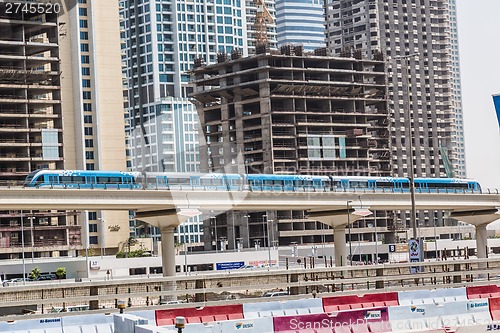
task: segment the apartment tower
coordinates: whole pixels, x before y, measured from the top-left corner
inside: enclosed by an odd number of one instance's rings
[[[122,27],[124,74],[126,86],[127,144],[129,151],[129,169],[136,171],[159,172],[200,172],[199,137],[200,124],[197,111],[189,96],[193,91],[189,72],[195,63],[215,63],[221,58],[247,56],[255,46],[253,35],[253,17],[256,11],[255,3],[237,0],[229,2],[216,0],[198,1],[186,1],[170,0],[152,1],[121,0],[120,11],[122,18]],[[202,242],[202,230],[201,217],[194,217],[178,228],[176,235],[177,242],[192,243]],[[275,26],[273,22],[268,26],[271,41],[275,44]],[[274,14],[274,1],[265,1],[270,10]]]
[[[302,45],[305,52],[313,51],[318,48],[322,48],[326,47],[325,36],[324,0],[276,0],[276,29],[277,43],[278,47],[290,44],[297,45]]]
[[[465,177],[464,135],[463,130],[455,1],[445,0],[396,0],[334,0],[327,3],[327,42],[329,50],[335,55],[344,55],[354,52],[360,52],[369,57],[376,52],[382,52],[387,65],[389,104],[391,124],[392,176],[409,176],[409,159],[413,158],[414,174],[418,177]],[[435,224],[443,226],[443,212],[426,212],[418,212],[419,225],[431,227]],[[410,149],[410,140],[413,140],[413,153]],[[409,139],[407,130],[408,126],[412,130]],[[408,221],[408,214],[400,219]],[[409,109],[410,117],[406,116]]]
[[[391,172],[389,145],[389,130],[384,63],[377,54],[372,59],[329,57],[325,54],[309,55],[302,54],[302,48],[282,48],[282,54],[273,53],[261,54],[245,58],[222,61],[216,64],[194,69],[196,89],[194,95],[204,131],[206,146],[200,151],[202,172],[254,173],[389,176]],[[332,233],[322,223],[308,219],[303,211],[245,212],[237,212],[219,215],[205,221],[205,236],[213,242],[206,242],[206,249],[223,239],[227,240],[230,248],[239,242],[246,247],[275,245],[333,242]],[[388,218],[385,212],[376,212],[373,218],[381,233],[392,234],[387,224]],[[359,223],[358,238],[375,226],[366,220]],[[269,234],[266,236],[266,225],[270,223]]]
[[[60,40],[58,14],[42,6],[40,11],[32,13],[9,7],[9,3],[3,2],[0,6],[0,182],[4,185],[20,185],[29,173],[39,169],[64,169],[67,156],[63,146],[66,142],[63,130],[63,110],[61,96]],[[0,259],[13,259],[22,257],[24,248],[26,257],[48,257],[69,255],[82,248],[81,235],[81,227],[76,224],[76,213],[72,212],[44,211],[6,211],[0,212]]]
[[[64,151],[66,169],[96,170],[126,170],[125,128],[123,105],[119,10],[117,1],[81,0],[65,0],[66,10],[59,18],[59,26],[61,62],[61,98],[63,107]],[[127,212],[103,211],[89,211],[81,214],[80,218],[86,234],[85,238],[89,242],[88,246],[95,249],[96,254],[111,254],[123,249],[129,237],[129,218]]]

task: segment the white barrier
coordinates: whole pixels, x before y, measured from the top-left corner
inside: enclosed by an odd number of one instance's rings
[[[466,301],[467,297],[466,288],[448,288],[446,289],[420,290],[403,292],[398,292],[398,297],[399,305],[416,305],[438,303],[450,302],[459,301]]]
[[[113,316],[110,314],[88,314],[86,315],[77,315],[73,316],[63,317],[62,320],[63,333],[113,333]]]
[[[238,320],[230,320],[218,322],[199,324],[187,324],[183,330],[183,333],[231,333],[235,332],[256,333],[274,333],[273,320],[270,316],[265,318],[244,319]],[[173,330],[175,326],[164,326],[165,328]]]
[[[54,318],[33,319],[16,321],[6,322],[0,322],[0,332],[5,333],[29,333],[33,332],[42,333],[62,333],[62,319],[59,317],[52,317]]]
[[[147,319],[139,317],[135,315],[129,314],[115,314],[113,318],[114,320],[114,328],[115,332],[124,333],[135,333],[135,327],[138,325],[146,325],[149,323]],[[112,333],[114,332],[109,332]]]
[[[389,320],[393,331],[402,332],[408,330],[424,330],[439,329],[442,327],[448,327],[467,326],[485,324],[491,323],[491,317],[489,311],[489,304],[487,299],[452,302],[444,302],[440,304],[426,304],[389,307]]]
[[[129,314],[130,314],[146,319],[151,323],[155,323],[156,321],[155,310],[143,310],[139,311],[127,311],[124,313]]]
[[[304,314],[309,314],[324,313],[322,301],[320,298],[312,298],[310,299],[264,302],[243,304],[243,314],[245,319],[265,317],[280,316]]]
[[[164,327],[160,327],[149,325],[137,325],[136,328],[135,333],[176,333],[179,331],[175,330],[171,330]],[[119,332],[114,332],[117,333]]]

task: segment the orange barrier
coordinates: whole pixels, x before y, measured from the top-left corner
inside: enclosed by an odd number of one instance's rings
[[[489,307],[491,316],[493,320],[493,321],[500,320],[500,297],[494,297],[489,299]]]
[[[472,286],[466,287],[467,295],[468,299],[481,298],[500,297],[500,287],[496,285],[487,285],[485,286]]]
[[[389,292],[387,293],[368,294],[360,296],[354,295],[329,297],[323,298],[323,308],[326,313],[330,312],[364,308],[378,307],[391,306],[395,306],[399,305],[398,300],[398,292]]]
[[[175,325],[175,318],[179,316],[185,317],[187,323],[204,323],[229,320],[243,319],[243,309],[242,305],[230,305],[226,306],[210,306],[199,308],[182,308],[163,310],[155,310],[156,325],[158,326]]]

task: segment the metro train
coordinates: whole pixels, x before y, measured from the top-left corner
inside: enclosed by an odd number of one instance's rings
[[[61,170],[37,170],[28,175],[24,183],[25,187],[87,188],[170,189],[186,189],[237,190],[245,189],[260,191],[346,191],[351,190],[408,192],[410,188],[410,179],[402,177],[337,176],[301,175],[260,174],[184,173],[151,173],[108,171]],[[445,191],[458,192],[481,192],[481,187],[477,181],[469,179],[447,178],[415,178],[414,182],[416,191],[429,193]]]

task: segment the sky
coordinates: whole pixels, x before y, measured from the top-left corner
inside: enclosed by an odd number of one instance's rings
[[[500,190],[500,130],[492,99],[492,94],[500,94],[500,41],[497,37],[500,33],[500,20],[498,14],[500,10],[500,0],[457,0],[457,5],[459,44],[465,135],[467,177],[477,179],[483,188],[496,188]]]

